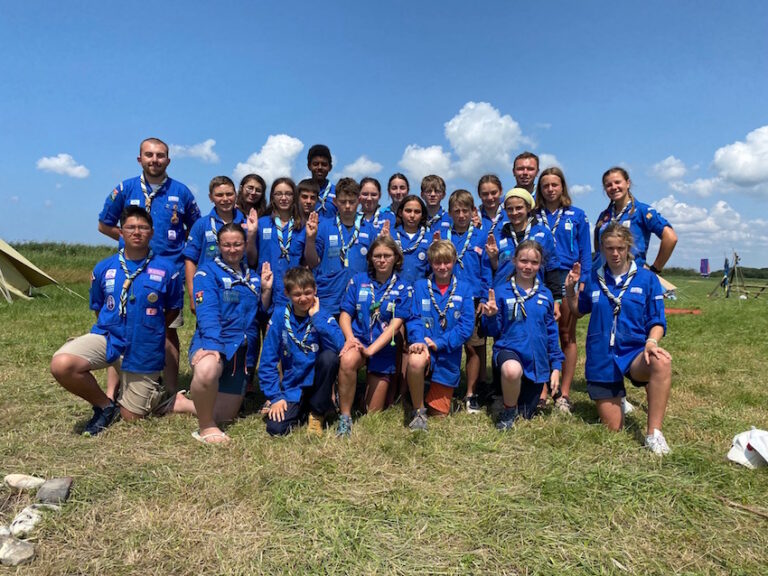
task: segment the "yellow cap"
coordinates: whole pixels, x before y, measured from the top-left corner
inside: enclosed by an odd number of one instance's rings
[[[530,192],[523,188],[517,187],[510,190],[505,194],[504,199],[504,204],[510,198],[514,197],[521,198],[529,205],[529,209],[533,210],[535,203],[534,199]]]

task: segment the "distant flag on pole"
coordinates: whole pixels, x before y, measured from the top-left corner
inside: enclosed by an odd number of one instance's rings
[[[701,276],[706,277],[708,277],[710,273],[709,260],[706,258],[702,258],[700,261],[700,272]]]

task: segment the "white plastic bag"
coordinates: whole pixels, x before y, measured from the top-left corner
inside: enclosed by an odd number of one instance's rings
[[[750,431],[743,432],[734,436],[732,446],[727,456],[729,460],[737,463],[752,469],[768,465],[768,431],[757,429],[753,427]]]

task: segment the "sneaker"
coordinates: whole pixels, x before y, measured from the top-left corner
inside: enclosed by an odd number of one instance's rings
[[[351,416],[345,415],[340,415],[337,427],[336,437],[348,437],[351,433],[352,421]]]
[[[634,410],[634,406],[628,401],[627,402],[626,397],[625,397],[623,398],[622,399],[622,406],[623,414],[626,415],[630,413]]]
[[[114,422],[116,417],[119,413],[119,406],[112,400],[107,407],[99,410],[98,415],[96,407],[94,407],[94,416],[87,424],[83,432],[83,436],[96,436],[102,432]]]
[[[323,433],[324,423],[324,417],[316,415],[310,411],[308,418],[307,427],[307,433],[312,436],[321,437]]]
[[[412,411],[412,419],[408,426],[411,431],[422,431],[426,432],[428,429],[427,416],[427,412],[426,408],[423,408]]]
[[[670,453],[670,449],[662,432],[658,429],[654,429],[652,434],[646,436],[645,443],[645,447],[649,449],[653,453],[657,455],[662,456]]]
[[[536,414],[539,415],[543,414],[546,411],[548,403],[548,399],[546,398],[540,398],[537,403],[535,411]]]
[[[477,414],[482,412],[482,408],[480,404],[479,397],[478,395],[468,395],[465,399],[465,408],[468,414]]]
[[[561,413],[568,414],[572,414],[572,405],[568,396],[563,395],[555,400],[555,406]]]
[[[511,408],[504,408],[499,415],[499,418],[496,425],[496,429],[502,431],[510,430],[514,427],[514,423],[518,415],[518,411],[516,407]]]

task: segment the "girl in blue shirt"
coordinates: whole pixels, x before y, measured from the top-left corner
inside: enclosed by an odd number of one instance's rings
[[[267,209],[266,196],[266,184],[263,178],[259,174],[251,173],[243,177],[240,182],[236,203],[237,208],[246,216],[250,214],[251,209],[256,210],[257,215],[264,215]]]
[[[634,386],[645,386],[648,400],[647,433],[644,445],[654,453],[661,455],[668,453],[669,449],[661,430],[671,386],[671,355],[658,345],[666,330],[662,289],[656,275],[637,264],[631,252],[633,240],[631,231],[620,223],[616,222],[608,225],[602,233],[600,246],[605,265],[592,270],[591,278],[582,292],[578,293],[576,288],[582,277],[578,261],[567,276],[565,285],[567,301],[571,310],[577,317],[591,312],[586,342],[586,362],[585,371],[588,393],[596,403],[600,419],[610,430],[618,431],[623,425],[622,399],[626,393],[623,378],[628,377]]]
[[[402,251],[403,255],[403,262],[402,277],[409,285],[413,285],[418,279],[426,277],[428,272],[427,251],[432,239],[427,227],[427,208],[423,201],[415,195],[407,195],[397,208],[397,224],[391,235]]]
[[[396,215],[398,207],[404,198],[409,195],[410,188],[407,177],[401,173],[395,173],[388,180],[387,190],[391,201],[390,205],[385,208],[381,211],[381,218],[390,222],[390,229],[394,229],[396,225]]]
[[[371,223],[377,236],[381,232],[383,225],[388,220],[381,215],[383,210],[380,205],[381,193],[381,185],[377,179],[369,177],[365,177],[360,182],[360,194],[359,198],[360,210],[362,211],[364,220]]]

